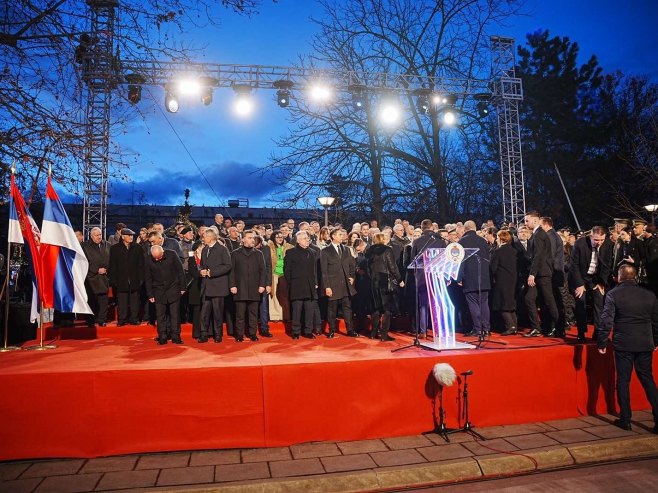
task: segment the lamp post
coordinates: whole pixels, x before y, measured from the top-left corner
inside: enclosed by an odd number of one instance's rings
[[[328,228],[328,208],[335,202],[335,198],[333,197],[324,196],[317,199],[319,203],[323,206],[325,211],[325,215],[324,226]]]
[[[658,204],[652,204],[650,205],[645,205],[645,209],[649,212],[651,212],[651,224],[655,224],[655,214],[657,210],[658,212]]]

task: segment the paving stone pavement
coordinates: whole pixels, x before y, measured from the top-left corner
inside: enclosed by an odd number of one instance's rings
[[[481,441],[466,433],[451,435],[449,442],[434,434],[343,442],[308,443],[276,448],[196,451],[130,455],[89,459],[64,459],[0,462],[0,493],[81,493],[97,491],[267,491],[270,485],[273,491],[361,491],[480,478],[484,475],[503,475],[627,458],[658,455],[658,437],[652,434],[653,423],[650,411],[634,412],[633,431],[625,431],[611,425],[615,417],[610,415],[590,416],[538,423],[480,428],[476,430],[488,440]]]

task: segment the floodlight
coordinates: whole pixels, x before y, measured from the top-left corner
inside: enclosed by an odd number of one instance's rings
[[[178,88],[179,94],[184,95],[198,95],[201,91],[201,85],[199,81],[195,79],[183,79],[178,82]]]
[[[417,100],[417,104],[416,102],[418,112],[422,114],[427,114],[430,108],[430,104],[427,96],[425,95],[420,95]]]
[[[254,105],[253,99],[251,97],[251,88],[249,85],[235,84],[232,87],[235,92],[237,97],[234,106],[234,110],[236,114],[242,117],[249,115],[253,111]]]
[[[351,95],[353,108],[358,111],[364,108],[366,103],[366,86],[359,84],[352,84],[348,86],[348,91]]]
[[[172,92],[166,90],[165,101],[165,107],[168,112],[173,113],[178,112],[179,108],[179,102],[177,96]]]
[[[211,104],[213,100],[213,88],[218,86],[218,80],[212,77],[204,77],[199,78],[200,91],[200,95],[202,103],[207,106]]]
[[[432,97],[432,103],[436,106],[440,106],[446,104],[447,100],[445,96],[441,94],[434,94]]]
[[[390,126],[397,124],[401,118],[401,111],[399,103],[395,97],[391,96],[384,96],[380,102],[379,116],[383,124]]]
[[[279,89],[276,93],[277,100],[277,104],[281,107],[284,108],[289,106],[290,102],[290,93],[291,92],[286,89]]]
[[[145,82],[145,78],[139,74],[133,73],[126,75],[126,79],[129,84],[128,89],[128,101],[133,104],[137,104],[141,99],[142,90],[141,85]]]
[[[449,110],[444,112],[443,119],[444,124],[449,125],[453,125],[456,121],[456,116],[454,112]]]
[[[321,83],[315,83],[311,88],[310,93],[312,99],[318,102],[324,102],[328,101],[331,97],[331,92],[330,88],[326,85]]]
[[[476,108],[480,117],[483,118],[487,117],[489,114],[489,110],[488,105],[485,101],[481,101],[477,103]]]

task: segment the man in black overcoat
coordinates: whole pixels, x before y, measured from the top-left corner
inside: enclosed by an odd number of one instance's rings
[[[356,272],[356,262],[350,251],[343,244],[343,240],[346,234],[341,228],[334,228],[330,234],[332,242],[321,251],[322,293],[328,298],[327,309],[327,318],[329,329],[328,338],[333,338],[337,329],[337,311],[340,303],[348,337],[359,337],[352,327],[352,318],[351,297],[357,293],[354,284]]]
[[[606,239],[606,229],[601,226],[594,226],[589,235],[579,238],[574,245],[571,255],[571,263],[569,271],[569,285],[574,294],[576,301],[575,315],[578,332],[578,342],[585,342],[585,336],[587,328],[587,302],[590,298],[595,330],[599,325],[600,315],[609,278],[611,269],[613,245],[611,241]]]
[[[245,327],[248,332],[248,336],[251,341],[258,341],[257,330],[258,305],[261,296],[265,291],[266,278],[265,269],[265,263],[261,251],[254,248],[254,233],[251,229],[243,232],[242,247],[232,252],[231,257],[232,266],[229,276],[230,291],[233,295],[236,311],[236,322],[235,333],[236,341],[242,342],[245,334]]]
[[[540,226],[540,217],[538,213],[532,212],[525,216],[525,225],[533,232],[528,242],[528,251],[530,258],[529,274],[524,298],[531,329],[525,336],[530,337],[537,337],[542,335],[537,309],[537,299],[540,294],[543,300],[542,315],[542,321],[549,334],[553,331],[559,315],[553,292],[552,282],[553,270],[553,256],[550,239],[547,234]]]
[[[216,343],[222,342],[224,317],[224,302],[229,293],[229,273],[231,269],[231,258],[227,248],[218,241],[218,233],[212,228],[208,228],[204,233],[203,239],[205,246],[202,251],[199,273],[202,280],[201,285],[201,335],[198,342],[205,343],[209,337],[211,333]]]
[[[654,420],[654,433],[658,433],[658,393],[652,372],[653,353],[658,345],[658,301],[652,292],[639,286],[636,281],[637,271],[633,265],[622,265],[619,270],[619,285],[608,292],[597,330],[597,345],[601,354],[605,354],[610,330],[614,327],[613,340],[615,363],[617,375],[617,396],[620,409],[620,418],[613,424],[625,430],[631,430],[631,409],[629,387],[633,366],[652,409]]]
[[[465,335],[478,337],[482,335],[487,335],[490,331],[489,291],[491,287],[489,259],[489,245],[486,240],[476,234],[476,225],[474,221],[470,220],[464,223],[464,234],[458,242],[465,248],[473,248],[478,250],[475,254],[464,260],[460,267],[461,275],[462,289],[470,312],[473,325],[472,331]]]
[[[180,317],[180,299],[186,288],[186,279],[181,261],[174,251],[165,249],[159,245],[152,245],[149,258],[145,262],[145,278],[146,294],[149,301],[155,304],[156,311],[158,338],[158,344],[162,345],[166,344],[169,336],[174,344],[182,344]]]
[[[304,317],[304,338],[315,339],[313,332],[314,302],[317,297],[317,255],[310,247],[310,239],[308,233],[300,230],[296,235],[296,246],[286,253],[284,268],[284,275],[288,283],[289,291],[289,297],[292,307],[292,339],[298,339],[302,331],[302,313]]]
[[[118,310],[118,326],[130,324],[139,325],[139,292],[144,279],[144,262],[145,258],[141,247],[133,242],[135,234],[132,230],[125,228],[121,230],[121,241],[110,248],[110,254],[108,274],[116,297]]]
[[[110,245],[109,243],[103,240],[101,228],[95,227],[90,230],[89,236],[89,240],[82,243],[82,248],[89,263],[89,267],[85,281],[85,285],[90,307],[94,314],[87,316],[87,322],[91,327],[95,323],[101,326],[105,326],[107,321],[109,280],[108,274]]]
[[[261,235],[255,235],[255,247],[262,253],[265,265],[265,274],[266,278],[265,283],[265,292],[261,294],[258,311],[259,313],[259,334],[264,337],[273,337],[269,330],[269,297],[272,287],[272,263],[271,252],[269,244]]]

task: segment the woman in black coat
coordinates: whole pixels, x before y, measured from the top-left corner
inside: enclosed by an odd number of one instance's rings
[[[490,260],[491,276],[493,283],[492,306],[493,310],[501,313],[505,326],[505,330],[501,335],[512,335],[517,333],[516,304],[515,294],[517,277],[517,252],[512,243],[512,237],[508,230],[500,230],[497,235],[499,246],[493,253]]]
[[[382,328],[380,336],[382,341],[391,341],[395,339],[388,335],[391,319],[391,314],[396,308],[394,296],[394,291],[389,288],[389,275],[396,286],[404,287],[404,283],[398,270],[392,248],[384,244],[385,239],[384,234],[378,233],[373,236],[373,245],[366,250],[365,254],[367,261],[367,272],[370,277],[371,297],[372,329],[370,338],[375,339]]]
[[[357,238],[352,245],[356,253],[356,272],[355,285],[357,293],[353,299],[352,307],[354,313],[355,327],[355,331],[363,333],[367,326],[367,315],[371,312],[370,307],[371,294],[370,281],[367,270],[367,259],[365,255],[367,244],[364,240]]]

